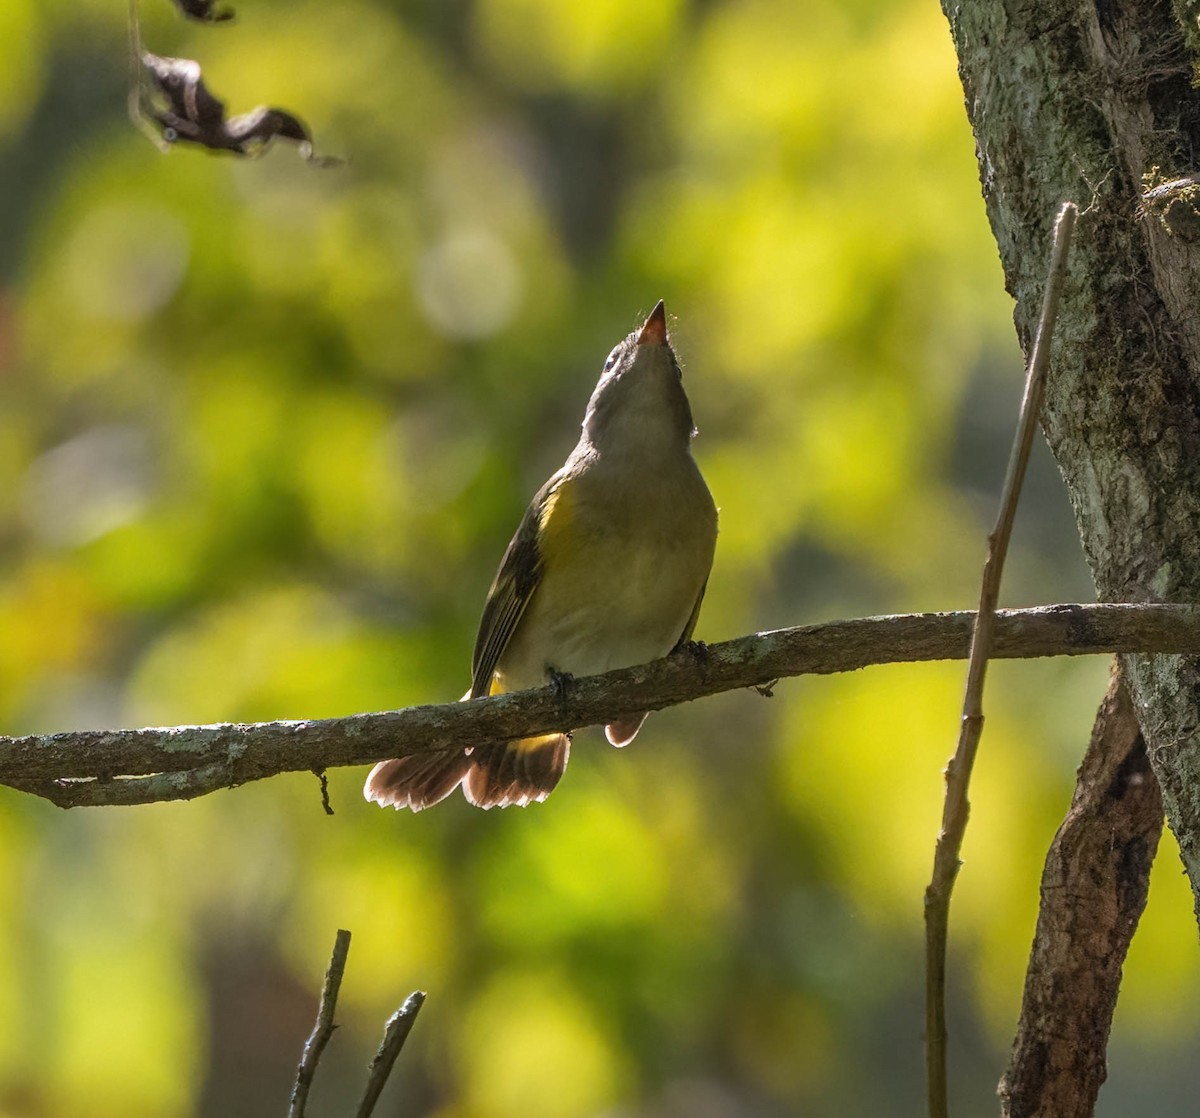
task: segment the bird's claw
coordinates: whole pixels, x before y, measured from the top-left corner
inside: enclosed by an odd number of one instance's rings
[[[565,703],[575,678],[570,672],[562,672],[549,665],[546,670],[546,674],[549,685],[554,689],[559,704]]]

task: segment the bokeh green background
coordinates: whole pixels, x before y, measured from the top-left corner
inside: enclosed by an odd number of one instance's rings
[[[275,102],[310,121],[320,150],[352,157],[344,170],[315,170],[282,148],[253,163],[182,148],[163,156],[126,120],[126,10],[122,0],[5,0],[0,7],[0,732],[321,716],[452,699],[464,690],[475,621],[497,560],[531,492],[566,455],[603,356],[663,296],[701,432],[695,450],[721,508],[722,538],[698,637],[712,639],[843,615],[971,606],[1019,396],[1021,361],[982,202],[948,33],[934,0],[356,0],[241,0],[236,24],[186,25],[165,0],[142,0],[143,37],[157,53],[194,57],[234,111]],[[67,812],[0,790],[0,1116],[255,1116],[282,1112],[336,927],[354,931],[339,1017],[309,1113],[348,1114],[384,1019],[415,986],[430,996],[379,1113],[447,1118],[630,1118],[922,1114],[921,909],[964,671],[953,663],[780,683],[773,699],[733,694],[655,716],[628,752],[580,734],[567,778],[545,806],[484,814],[455,799],[422,816],[379,811],[360,800],[361,770],[331,773],[332,819],[311,776],[281,778],[187,804]],[[1016,1013],[1042,855],[1064,810],[1108,666],[1097,660],[994,665],[972,823],[952,920],[952,1087],[960,1115],[988,1115]],[[1129,967],[1101,1114],[1190,1112],[1195,1102],[1200,979],[1188,893],[1168,838]],[[1039,447],[1003,594],[1010,605],[1091,597],[1059,478]]]

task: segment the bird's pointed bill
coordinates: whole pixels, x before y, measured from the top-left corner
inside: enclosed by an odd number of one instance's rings
[[[664,345],[667,340],[667,328],[664,302],[661,298],[646,320],[637,338],[637,345],[647,344]]]

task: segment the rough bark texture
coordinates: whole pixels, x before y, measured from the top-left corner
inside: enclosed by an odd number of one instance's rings
[[[943,0],[959,55],[968,112],[974,127],[986,205],[1016,309],[1017,332],[1026,344],[1037,313],[1051,222],[1061,200],[1073,199],[1090,208],[1078,227],[1044,410],[1044,428],[1068,487],[1086,553],[1102,600],[1194,602],[1200,595],[1200,246],[1179,216],[1140,206],[1144,175],[1154,182],[1178,179],[1196,166],[1200,102],[1181,20],[1165,0]],[[1138,717],[1195,893],[1200,897],[1200,674],[1192,657],[1136,655],[1125,660]]]
[[[854,670],[872,664],[964,658],[975,614],[963,612],[866,618],[757,634],[709,646],[694,646],[653,663],[574,681],[563,694],[549,687],[476,700],[323,720],[129,730],[83,731],[0,740],[0,784],[42,796],[63,807],[131,804],[186,799],[285,772],[316,771],[426,751],[483,745],[544,732],[606,723],[634,711],[651,711],[732,689],[757,686],[768,694],[770,683],[782,677]],[[1200,652],[1200,610],[1189,606],[1067,605],[998,612],[992,657],[1023,657],[1153,649]]]
[[[1004,1118],[1089,1118],[1106,1074],[1105,1052],[1126,954],[1146,901],[1149,874],[1163,826],[1162,799],[1120,670],[1115,669],[1108,692],[1098,714],[1089,747],[1079,771],[1072,805],[1048,853],[1041,885],[1041,906],[1027,975],[1018,1033],[1000,1091]]]

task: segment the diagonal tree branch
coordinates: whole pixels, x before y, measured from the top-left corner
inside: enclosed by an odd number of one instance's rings
[[[975,614],[962,612],[865,618],[760,633],[713,645],[697,645],[649,664],[574,681],[563,696],[550,687],[474,700],[329,719],[124,730],[93,730],[0,739],[0,784],[41,796],[63,807],[134,804],[185,799],[279,774],[370,763],[384,757],[489,743],[551,731],[601,724],[631,710],[652,711],[734,689],[762,686],[784,677],[843,672],[878,664],[966,658]],[[997,612],[992,658],[1018,658],[1122,652],[1200,653],[1200,607],[1163,604],[1056,605]]]
[[[1114,668],[1109,690],[1099,710],[1088,749],[1080,767],[1073,802],[1048,852],[1041,884],[1041,902],[1016,1038],[1000,1090],[1003,1118],[1091,1118],[1106,1071],[1106,1047],[1128,948],[1146,902],[1150,871],[1164,823],[1162,794],[1152,771],[1121,669]]]

